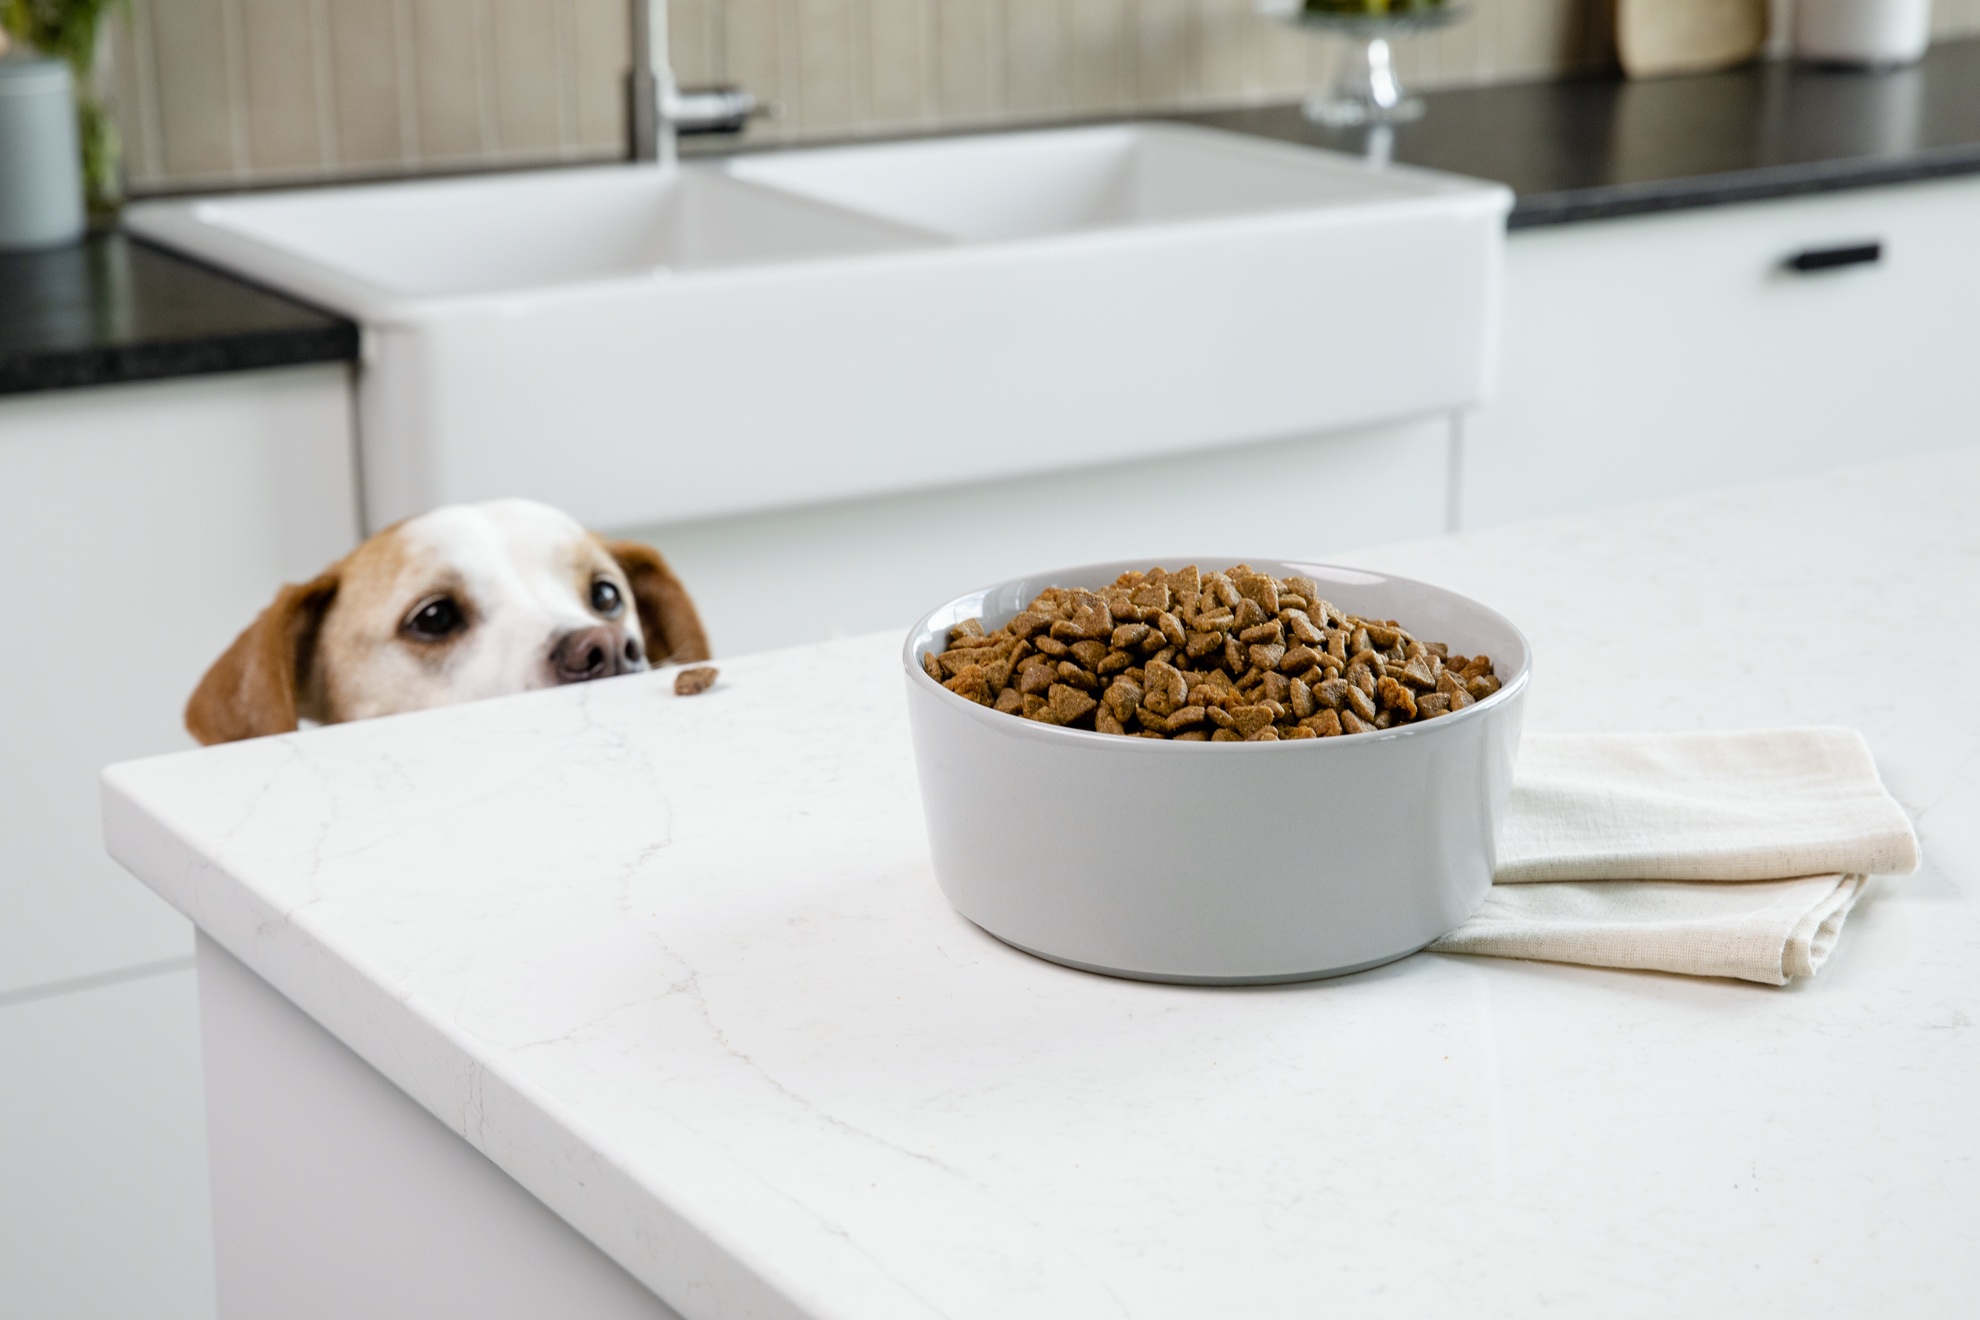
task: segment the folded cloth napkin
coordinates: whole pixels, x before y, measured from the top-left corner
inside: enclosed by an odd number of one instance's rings
[[[1920,861],[1916,840],[1903,810],[1884,789],[1864,739],[1849,728],[1811,728],[1718,734],[1528,735],[1521,746],[1493,886],[1480,909],[1463,925],[1429,947],[1436,950],[1740,978],[1775,985],[1819,971],[1870,874],[1909,873]]]

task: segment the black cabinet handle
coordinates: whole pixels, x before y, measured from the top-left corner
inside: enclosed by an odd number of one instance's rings
[[[1822,248],[1806,249],[1787,258],[1783,264],[1796,272],[1807,273],[1855,265],[1875,264],[1881,260],[1883,248],[1881,240]]]

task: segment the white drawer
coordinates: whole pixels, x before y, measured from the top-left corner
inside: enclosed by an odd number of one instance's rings
[[[1467,426],[1461,496],[1462,524],[1476,526],[1980,440],[1980,179],[1970,177],[1532,230],[1514,234],[1508,246],[1502,374],[1498,393]],[[1882,243],[1880,261],[1801,274],[1783,263],[1794,254],[1868,241]]]

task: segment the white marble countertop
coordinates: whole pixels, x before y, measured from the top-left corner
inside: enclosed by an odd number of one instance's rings
[[[105,789],[112,851],[205,930],[689,1317],[1097,1317],[1957,1314],[1980,1293],[1980,1119],[1980,452],[1965,452],[1372,551],[1356,560],[1471,592],[1524,625],[1537,649],[1529,728],[1684,729],[1842,721],[1862,728],[1923,837],[1925,869],[1876,885],[1820,978],[1794,989],[1429,954],[1337,982],[1243,990],[1161,987],[1083,975],[1005,948],[952,913],[928,874],[893,635],[728,661],[713,693],[681,701],[661,674],[247,743],[113,768]]]

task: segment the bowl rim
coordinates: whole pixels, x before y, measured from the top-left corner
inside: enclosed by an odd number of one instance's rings
[[[957,703],[955,708],[992,730],[1009,736],[1151,754],[1289,754],[1296,748],[1327,746],[1366,748],[1402,739],[1438,736],[1439,728],[1452,728],[1485,717],[1507,705],[1529,685],[1532,668],[1532,645],[1524,632],[1503,614],[1471,597],[1433,583],[1372,569],[1310,560],[1228,557],[1229,564],[1267,564],[1290,570],[1313,570],[1365,579],[1365,584],[1403,583],[1454,598],[1502,626],[1520,641],[1521,657],[1517,670],[1495,693],[1454,714],[1396,728],[1343,736],[1251,742],[1181,741],[1109,734],[1043,723],[989,708],[946,689],[923,670],[915,649],[916,639],[930,630],[931,619],[970,597],[986,595],[1025,581],[1058,575],[1072,576],[1107,572],[1144,571],[1147,565],[1219,563],[1219,557],[1153,556],[1145,559],[1101,561],[1024,574],[961,593],[925,612],[906,633],[901,654],[910,685]]]

